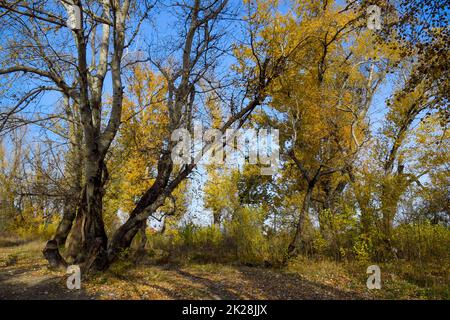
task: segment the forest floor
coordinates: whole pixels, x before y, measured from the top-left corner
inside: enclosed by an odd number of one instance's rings
[[[306,261],[301,259],[291,266],[283,269],[262,268],[234,265],[212,264],[162,265],[146,263],[136,265],[119,263],[104,273],[93,274],[82,279],[81,290],[69,290],[66,286],[67,275],[63,272],[49,270],[41,252],[44,245],[42,241],[23,242],[0,239],[0,300],[5,299],[428,299],[448,299],[449,279],[438,279],[438,288],[416,284],[390,273],[382,279],[384,287],[380,290],[367,290],[366,285],[367,276],[364,269],[355,271],[336,263]]]

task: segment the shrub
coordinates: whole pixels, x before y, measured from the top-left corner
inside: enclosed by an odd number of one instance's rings
[[[268,255],[268,245],[267,240],[263,234],[264,214],[262,210],[253,208],[246,207],[240,209],[235,212],[233,219],[226,224],[226,232],[233,240],[235,245],[237,258],[240,263],[251,265],[257,265],[262,264],[267,261]]]
[[[285,264],[287,256],[287,249],[289,244],[291,240],[291,234],[286,232],[280,232],[276,234],[266,238],[267,244],[267,261],[271,266],[276,267],[283,267]]]
[[[344,206],[344,210],[342,212],[338,213],[333,212],[328,209],[322,211],[319,216],[319,220],[321,224],[320,233],[316,231],[316,234],[313,247],[317,250],[316,253],[332,256],[334,259],[339,260],[347,257],[353,253],[353,246],[356,240],[357,234],[357,224],[356,215],[354,211],[346,206]]]
[[[432,224],[429,222],[422,222],[424,223],[403,224],[395,228],[393,238],[393,245],[397,252],[397,257],[409,260],[424,261],[422,262],[429,261],[450,260],[450,228],[437,224]]]
[[[353,250],[354,256],[357,262],[361,263],[366,264],[368,263],[371,257],[371,242],[370,237],[367,236],[363,234],[358,237],[358,238],[353,246]]]
[[[199,246],[205,248],[218,248],[221,244],[223,240],[223,235],[220,229],[217,225],[210,226],[199,228],[194,232],[193,237],[193,242],[194,246]]]

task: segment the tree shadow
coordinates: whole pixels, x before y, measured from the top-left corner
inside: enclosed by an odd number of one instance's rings
[[[368,297],[356,292],[343,290],[333,286],[308,280],[299,275],[271,269],[242,266],[238,268],[240,280],[234,281],[228,281],[228,279],[216,280],[207,279],[207,276],[200,276],[173,266],[166,269],[174,271],[179,275],[189,280],[189,282],[199,283],[207,290],[207,295],[216,299],[234,300],[245,299],[296,300],[355,300],[366,299]],[[171,296],[176,299],[180,299],[179,295],[167,292]]]
[[[346,291],[332,286],[308,280],[299,275],[268,269],[263,269],[247,267],[241,267],[239,269],[244,279],[253,287],[264,293],[266,299],[277,300],[353,300],[366,299],[368,298],[355,292]]]
[[[218,282],[202,277],[198,276],[182,270],[177,268],[176,272],[180,275],[193,281],[201,283],[207,290],[213,298],[220,300],[238,300],[242,298],[233,292],[235,288],[227,286],[222,283]]]
[[[208,295],[217,299],[233,300],[246,299],[256,300],[260,299],[279,300],[350,300],[367,299],[367,297],[355,292],[342,290],[333,286],[311,281],[304,278],[299,275],[285,272],[278,270],[243,266],[238,268],[240,278],[236,281],[229,281],[226,279],[215,281],[203,276],[196,275],[176,267],[169,268],[173,271],[192,282],[199,283],[206,288]]]
[[[176,278],[168,280],[175,288],[173,289],[166,288],[157,284],[145,281],[140,277],[130,274],[125,276],[125,275],[114,274],[115,277],[128,283],[131,289],[142,298],[144,295],[142,291],[138,289],[137,284],[152,288],[161,292],[171,299],[179,300],[192,299],[187,295],[184,292],[200,291],[205,297],[205,299],[228,300],[235,300],[240,299],[240,297],[221,284],[208,279],[191,274],[174,266],[162,266],[161,269],[177,274],[186,279],[191,283],[199,283],[206,289],[200,289],[194,285],[190,285],[183,282],[183,283],[176,281]]]
[[[16,277],[26,273],[30,272],[30,267],[28,267],[18,268],[13,266],[9,266],[0,271],[0,283],[8,280],[12,278],[12,277]]]
[[[234,268],[234,272],[217,278],[214,271],[203,273],[199,275],[196,271],[188,270],[179,266],[168,265],[157,267],[168,273],[167,278],[159,281],[152,281],[134,273],[116,275],[119,279],[127,282],[129,290],[134,291],[140,299],[148,299],[148,292],[139,285],[151,288],[163,294],[165,298],[178,300],[187,299],[206,299],[229,300],[251,299],[286,300],[342,300],[367,299],[367,297],[355,292],[347,291],[329,285],[308,280],[297,274],[285,272],[281,270],[243,266]],[[17,300],[47,300],[58,299],[83,300],[94,299],[98,296],[94,294],[88,294],[84,291],[82,286],[81,290],[70,290],[66,288],[66,276],[35,276],[31,274],[25,274],[31,270],[25,268],[19,268],[0,272],[0,299]],[[153,296],[158,298],[158,294]]]
[[[68,290],[65,282],[66,278],[61,276],[57,276],[39,280],[41,281],[27,283],[17,282],[12,282],[6,283],[6,281],[0,281],[0,300],[89,300],[95,298],[95,296],[89,295],[82,288],[79,290]]]
[[[31,242],[34,240],[28,239],[10,238],[6,238],[0,237],[0,248],[15,247],[17,247]]]

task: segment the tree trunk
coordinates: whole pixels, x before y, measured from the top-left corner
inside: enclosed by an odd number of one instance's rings
[[[172,181],[173,185],[168,186],[168,182],[173,168],[173,164],[170,152],[164,152],[158,162],[158,173],[154,183],[143,195],[134,209],[131,213],[129,218],[114,234],[108,245],[108,262],[109,264],[113,262],[121,251],[129,247],[134,237],[147,219],[150,214],[154,212],[163,205],[165,200],[182,179],[176,182]],[[169,150],[171,150],[172,144],[169,145]]]
[[[64,99],[65,110],[67,118],[72,120],[68,122],[69,130],[69,136],[70,148],[67,154],[67,160],[65,170],[66,177],[69,188],[64,200],[64,204],[63,215],[55,234],[52,240],[48,242],[44,250],[44,255],[50,259],[50,263],[52,267],[56,267],[56,263],[65,266],[65,262],[57,249],[65,244],[68,236],[72,228],[80,202],[80,196],[82,188],[83,164],[83,153],[81,145],[83,138],[82,128],[79,124],[78,107],[77,102],[70,103],[69,97],[65,94]]]
[[[134,256],[134,263],[137,264],[145,257],[145,249],[147,242],[146,227],[147,229],[147,220],[145,220],[140,228],[138,232],[139,234],[139,240]]]
[[[213,212],[213,225],[217,226],[215,227],[220,227],[222,212],[220,211],[218,212]]]
[[[58,246],[62,246],[64,245],[72,227],[73,223],[74,220],[76,216],[77,207],[75,204],[74,206],[72,202],[67,201],[64,207],[64,211],[62,219],[59,224],[54,237],[53,240],[55,240]]]
[[[311,199],[312,193],[314,186],[313,184],[309,184],[304,197],[302,208],[300,212],[299,218],[294,237],[289,245],[287,254],[289,258],[296,256],[302,248],[302,239],[304,231],[304,226],[305,220],[309,210],[311,203]]]
[[[60,255],[57,242],[54,240],[49,240],[46,244],[46,245],[43,251],[43,254],[47,261],[48,261],[50,268],[54,269],[61,268],[66,268],[67,264],[63,257]]]
[[[161,195],[156,200],[152,202],[149,209],[143,208],[138,205],[132,213],[127,221],[115,232],[111,240],[108,245],[107,253],[108,259],[107,263],[108,265],[115,261],[120,252],[130,247],[132,241],[135,236],[142,228],[143,223],[145,222],[148,216],[148,212],[152,212],[156,211],[159,207],[163,205],[165,197]]]
[[[89,174],[86,178],[86,183],[81,193],[81,198],[76,211],[70,211],[69,214],[64,216],[58,228],[58,231],[54,238],[48,242],[44,250],[44,254],[51,266],[56,267],[57,265],[64,266],[68,264],[79,264],[86,271],[92,266],[98,270],[102,270],[106,267],[107,261],[106,251],[107,247],[107,239],[102,214],[103,207],[104,185],[107,179],[106,168],[102,160],[97,161],[92,161],[86,164],[85,171]],[[67,263],[60,255],[58,249],[59,242],[63,240],[68,229],[70,232],[66,242],[67,252]],[[75,220],[71,223],[72,216],[75,216]]]
[[[137,251],[139,253],[141,253],[145,251],[145,247],[147,242],[146,227],[147,229],[147,221],[145,220],[142,224],[141,228],[139,229],[139,233],[140,237],[138,246]]]
[[[44,256],[49,262],[51,268],[65,267],[67,264],[65,260],[62,257],[59,252],[59,247],[65,245],[67,239],[73,226],[74,219],[75,219],[79,204],[79,200],[78,202],[80,192],[73,191],[69,193],[68,197],[65,200],[63,216],[58,226],[55,234],[53,238],[47,242],[45,247],[43,251]],[[69,197],[73,197],[72,199]]]
[[[90,258],[95,255],[96,257],[91,263],[97,269],[102,269],[106,259],[107,238],[102,217],[104,191],[103,186],[107,179],[106,174],[106,168],[102,160],[89,162],[86,166],[86,171],[89,175],[85,186],[82,192],[82,197],[68,241],[67,249],[69,262],[77,264],[81,264],[86,263],[91,260]]]

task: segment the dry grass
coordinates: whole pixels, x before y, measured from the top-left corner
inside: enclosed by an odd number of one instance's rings
[[[367,266],[348,263],[300,258],[291,262],[287,268],[281,269],[260,268],[210,263],[202,264],[188,264],[180,266],[168,265],[143,264],[136,266],[126,261],[120,261],[113,265],[109,271],[90,275],[82,278],[82,291],[72,291],[67,289],[65,283],[67,276],[62,272],[49,271],[41,253],[44,243],[40,241],[18,242],[13,239],[1,240],[9,245],[0,247],[0,299],[375,299],[449,299],[448,266],[438,265],[426,266],[427,273],[419,273],[419,267],[404,263],[395,265],[381,265],[383,286],[381,290],[369,290],[365,287]]]
[[[388,263],[370,263],[340,262],[325,260],[315,260],[303,258],[299,258],[289,264],[287,271],[300,275],[308,280],[329,285],[345,291],[356,292],[368,298],[373,299],[450,299],[450,266],[448,262],[443,261],[422,265],[404,261],[400,261]],[[382,287],[380,290],[368,290],[366,286],[367,276],[366,271],[368,266],[374,264],[380,266]]]

